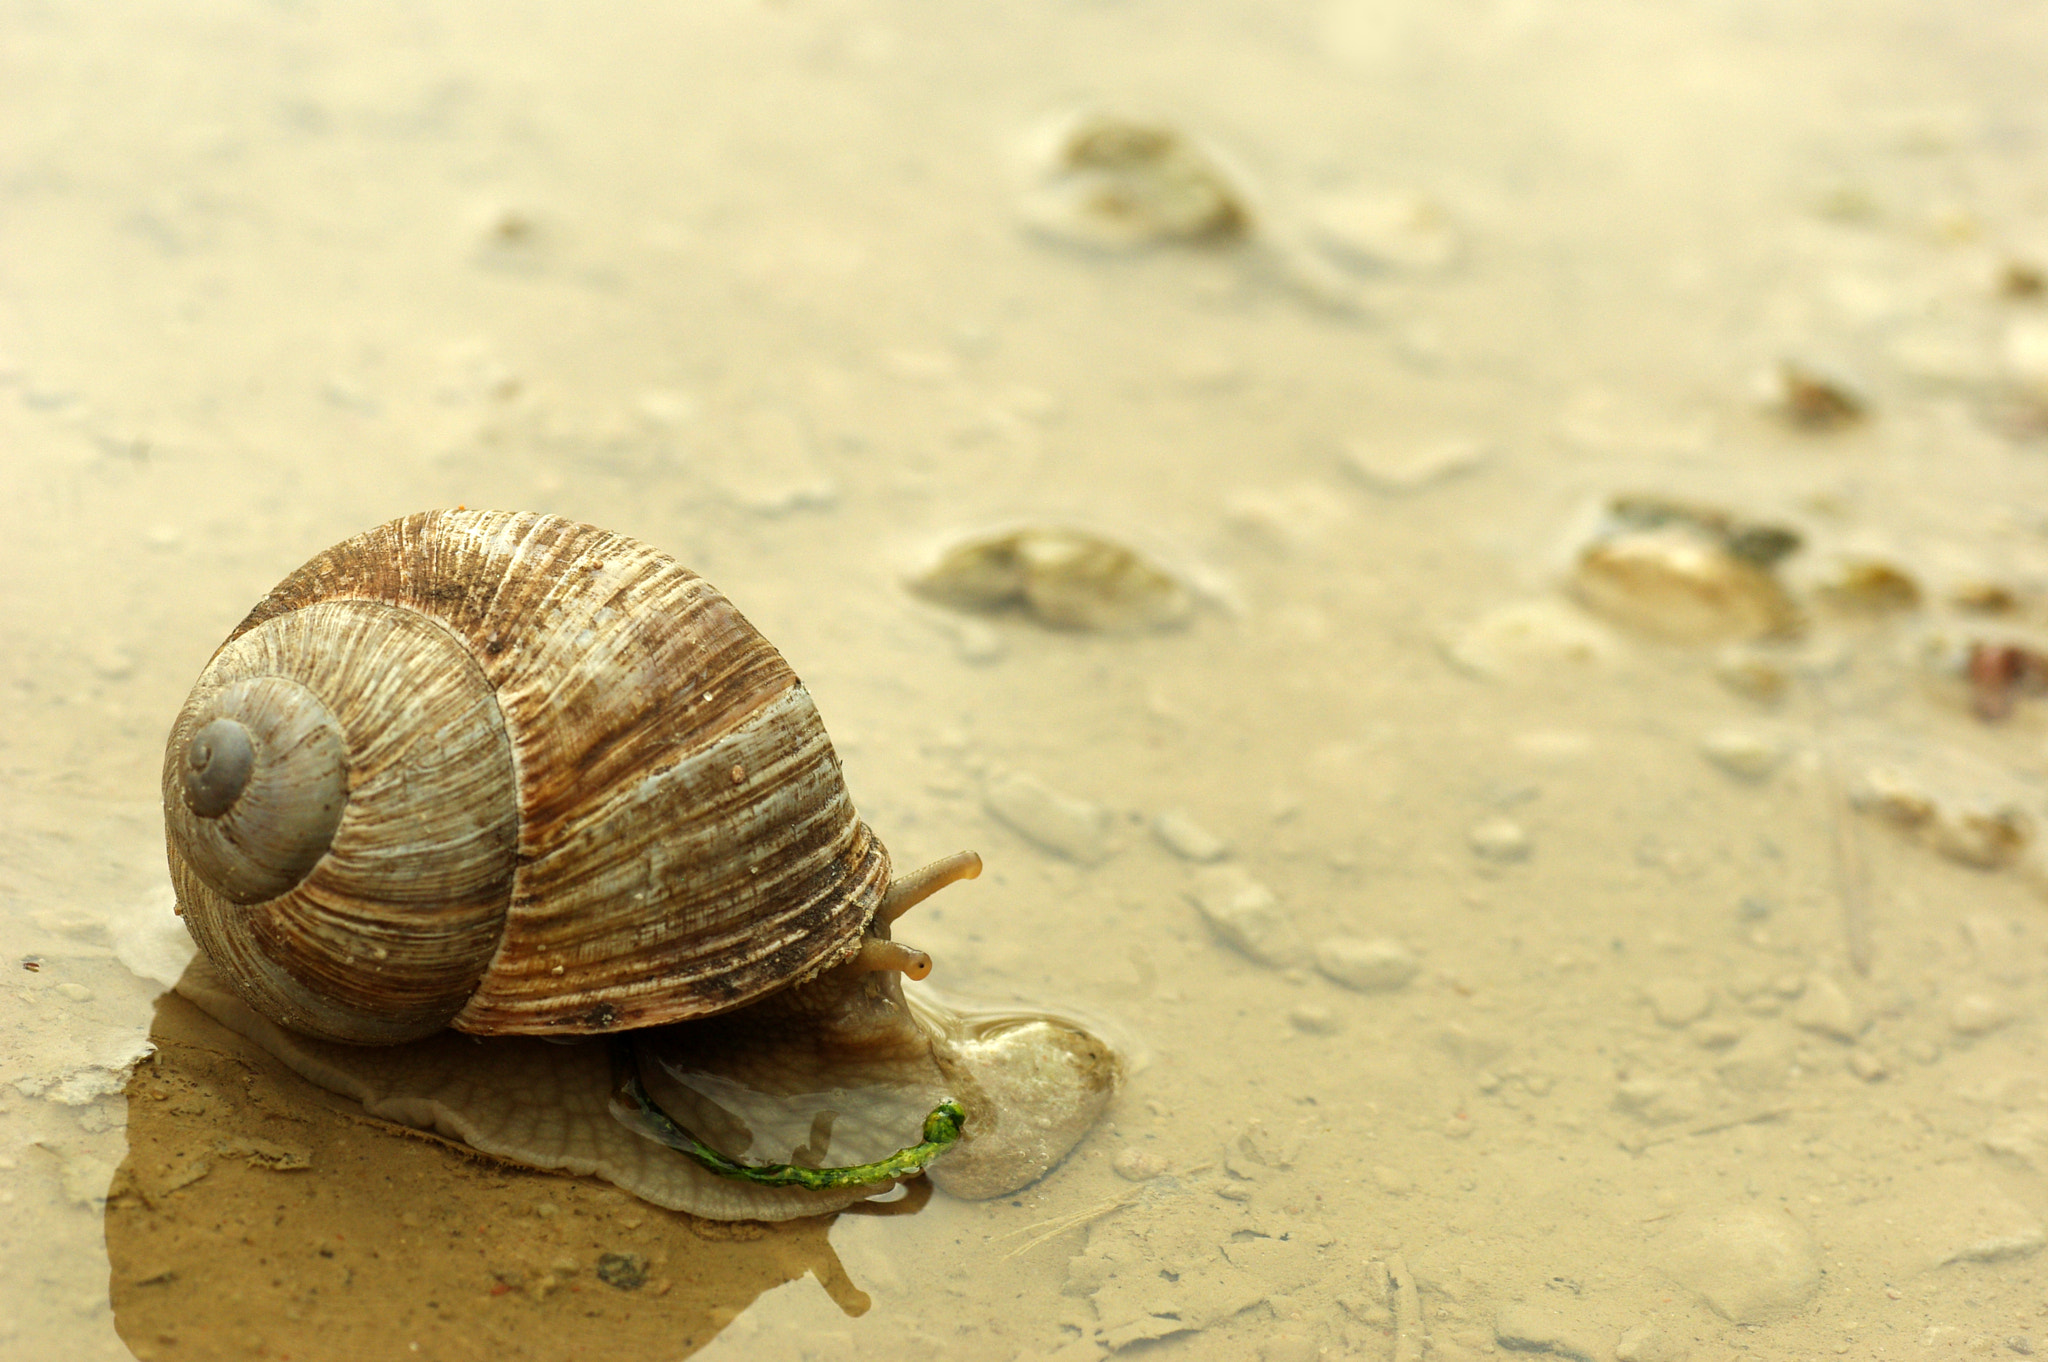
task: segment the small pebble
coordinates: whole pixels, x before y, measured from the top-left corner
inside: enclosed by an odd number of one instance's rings
[[[1501,1347],[1514,1351],[1547,1353],[1581,1362],[1591,1362],[1606,1355],[1607,1350],[1589,1331],[1574,1323],[1561,1311],[1528,1304],[1515,1304],[1500,1309],[1495,1318],[1495,1340]]]
[[[1322,1355],[1322,1348],[1312,1339],[1296,1334],[1278,1334],[1264,1341],[1260,1346],[1259,1355],[1261,1362],[1318,1362]]]
[[[984,805],[991,814],[1040,848],[1084,865],[1096,865],[1108,859],[1115,849],[1111,837],[1113,818],[1107,809],[1093,803],[1055,792],[1034,778],[1017,772],[993,776],[984,788]]]
[[[1866,1050],[1857,1049],[1851,1051],[1847,1057],[1846,1063],[1849,1070],[1854,1076],[1866,1082],[1878,1082],[1889,1076],[1890,1068],[1881,1058]]]
[[[1651,1125],[1666,1125],[1697,1118],[1705,1102],[1704,1090],[1696,1080],[1688,1079],[1673,1080],[1646,1075],[1628,1079],[1618,1084],[1612,1102],[1615,1109],[1630,1114]]]
[[[1333,937],[1320,940],[1315,949],[1316,968],[1330,979],[1348,988],[1363,992],[1381,992],[1400,988],[1413,979],[1419,969],[1419,962],[1411,951],[1399,942],[1389,939],[1363,939],[1348,937]]]
[[[1453,440],[1418,448],[1391,447],[1360,441],[1351,442],[1345,449],[1345,462],[1350,471],[1369,487],[1384,493],[1406,493],[1434,486],[1479,468],[1490,455],[1486,445],[1471,440]]]
[[[1165,1161],[1158,1155],[1150,1151],[1135,1147],[1127,1147],[1119,1152],[1112,1161],[1113,1170],[1121,1177],[1134,1182],[1143,1182],[1163,1175],[1168,1170]]]
[[[1504,816],[1479,822],[1468,831],[1468,841],[1472,851],[1487,863],[1508,864],[1528,860],[1532,850],[1530,839],[1520,824]]]
[[[1659,1024],[1671,1027],[1683,1027],[1705,1016],[1712,1007],[1712,993],[1706,986],[1694,980],[1674,977],[1654,980],[1645,985],[1644,994]]]
[[[1963,864],[1980,869],[1999,869],[2016,862],[2032,840],[2032,822],[2024,812],[2015,808],[1959,809],[1941,809],[1927,831],[1928,840],[1937,852]]]
[[[2015,299],[2036,299],[2048,292],[2048,271],[2040,264],[2027,259],[2009,258],[2001,262],[1995,278],[1995,290],[2003,297]]]
[[[1992,1263],[2030,1257],[2048,1245],[2048,1233],[2039,1223],[2015,1228],[2005,1233],[1992,1235],[1970,1241],[1942,1260],[1944,1265],[1957,1262]]]
[[[1782,743],[1750,730],[1730,728],[1709,733],[1701,740],[1700,749],[1705,757],[1723,770],[1741,779],[1756,782],[1764,781],[1775,771],[1786,755]]]
[[[1790,688],[1792,677],[1787,667],[1777,659],[1763,655],[1751,648],[1736,646],[1725,650],[1717,656],[1714,666],[1715,675],[1728,689],[1745,698],[1760,704],[1775,704],[1784,698]]]
[[[111,681],[126,680],[135,673],[136,662],[132,654],[121,648],[109,646],[94,655],[93,662],[94,671],[103,679]]]
[[[1809,431],[1833,430],[1856,423],[1867,414],[1867,404],[1858,392],[1845,380],[1797,362],[1786,361],[1761,382],[1761,390],[1767,404],[1775,409],[1790,424]]]
[[[1382,1192],[1392,1196],[1405,1196],[1415,1189],[1414,1179],[1401,1170],[1382,1165],[1373,1167],[1372,1173],[1373,1181]]]
[[[83,985],[73,982],[65,982],[55,985],[55,991],[72,1001],[82,1003],[90,1000],[94,995],[91,989]]]
[[[1300,1004],[1289,1010],[1289,1021],[1297,1029],[1309,1035],[1333,1035],[1342,1029],[1341,1019],[1329,1008],[1318,1004]]]
[[[1948,1020],[1952,1030],[1961,1035],[1974,1036],[1988,1034],[2011,1021],[2010,1013],[1999,999],[1984,993],[1970,993],[1958,998],[1950,1007]]]
[[[1778,1088],[1786,1082],[1796,1057],[1796,1033],[1779,1024],[1767,1024],[1747,1033],[1716,1062],[1715,1070],[1729,1087],[1742,1091],[1763,1092]]]
[[[108,932],[108,921],[100,915],[76,910],[56,909],[34,913],[32,919],[38,928],[81,940],[104,940]]]
[[[2010,375],[2024,383],[2048,386],[2048,321],[2031,318],[2013,320],[2008,326],[2003,343],[2003,359]]]
[[[1818,585],[1818,593],[1831,604],[1846,611],[1874,615],[1909,611],[1920,607],[1924,594],[1916,579],[1905,569],[1882,559],[1858,558],[1841,563],[1832,577]]]
[[[619,1290],[634,1290],[645,1284],[647,1277],[647,1260],[640,1255],[631,1253],[605,1253],[599,1257],[595,1271],[600,1280]]]
[[[1820,1285],[1821,1266],[1808,1232],[1783,1211],[1760,1207],[1741,1207],[1716,1214],[1692,1212],[1677,1218],[1660,1245],[1663,1268],[1698,1293],[1715,1313],[1737,1324],[1763,1323],[1788,1315],[1806,1303]]]
[[[1559,667],[1607,663],[1617,656],[1621,648],[1611,631],[1563,602],[1545,599],[1510,604],[1496,608],[1444,640],[1444,654],[1453,665],[1471,675],[1491,680],[1519,674],[1540,674]]]
[[[2007,963],[2011,953],[2022,945],[2018,923],[1995,913],[1966,914],[1961,930],[1983,966],[1994,967]]]
[[[1790,1016],[1796,1025],[1840,1041],[1854,1041],[1869,1025],[1870,1018],[1831,976],[1816,972],[1807,978],[1801,995]]]
[[[2016,614],[2022,607],[2021,593],[2010,586],[1996,581],[1977,579],[1959,582],[1949,590],[1948,603],[1956,609],[1973,614],[2002,616]]]
[[[1199,863],[1209,863],[1221,860],[1229,853],[1224,841],[1197,823],[1186,813],[1176,808],[1157,813],[1153,821],[1153,831],[1161,843],[1178,856]]]
[[[976,665],[987,665],[1001,660],[1006,650],[1003,636],[990,624],[976,619],[961,619],[954,621],[952,631],[956,653],[961,660]]]
[[[1261,963],[1282,968],[1307,963],[1311,952],[1276,896],[1239,866],[1223,865],[1199,872],[1191,898],[1208,924],[1220,940]]]
[[[1691,1351],[1680,1339],[1648,1322],[1641,1322],[1625,1330],[1615,1344],[1614,1355],[1616,1362],[1687,1362]]]

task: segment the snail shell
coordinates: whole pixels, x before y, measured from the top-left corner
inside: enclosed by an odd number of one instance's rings
[[[853,955],[890,881],[888,853],[854,811],[834,752],[808,694],[783,658],[712,585],[641,542],[553,516],[456,510],[408,515],[324,551],[276,587],[214,653],[175,723],[166,754],[163,789],[172,880],[190,931],[223,976],[257,1014],[307,1035],[362,1044],[408,1041],[448,1027],[479,1034],[586,1034],[722,1014]]]

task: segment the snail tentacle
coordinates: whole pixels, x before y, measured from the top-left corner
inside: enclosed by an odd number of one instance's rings
[[[681,1153],[713,1174],[764,1186],[796,1186],[816,1190],[875,1186],[914,1176],[961,1138],[966,1121],[965,1109],[954,1098],[943,1099],[924,1120],[920,1142],[878,1160],[858,1165],[814,1168],[788,1164],[747,1164],[719,1152],[677,1123],[647,1093],[630,1066],[624,1071],[614,1092],[613,1113],[631,1129]]]
[[[976,852],[963,851],[941,859],[907,875],[894,879],[884,893],[875,913],[875,920],[884,924],[892,923],[905,912],[941,889],[960,880],[978,878],[982,870],[982,860]]]
[[[849,974],[897,971],[914,980],[922,980],[931,973],[933,966],[931,955],[900,942],[882,938],[868,937],[843,967]]]

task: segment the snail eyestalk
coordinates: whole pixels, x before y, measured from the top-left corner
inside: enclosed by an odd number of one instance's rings
[[[859,949],[847,962],[845,968],[851,973],[861,974],[882,971],[897,971],[914,980],[922,980],[931,973],[933,962],[928,954],[896,941],[872,937],[863,940]]]
[[[905,912],[941,889],[960,880],[977,878],[982,872],[982,860],[974,851],[965,851],[949,856],[893,881],[885,892],[875,914],[875,919],[883,924],[892,923]]]
[[[941,1101],[924,1120],[920,1142],[871,1163],[837,1167],[811,1168],[788,1164],[748,1164],[724,1155],[675,1122],[646,1092],[636,1074],[627,1071],[615,1089],[614,1112],[633,1129],[681,1153],[705,1169],[720,1176],[764,1186],[795,1186],[818,1190],[881,1185],[914,1176],[960,1139],[966,1120],[964,1109],[954,1098]]]

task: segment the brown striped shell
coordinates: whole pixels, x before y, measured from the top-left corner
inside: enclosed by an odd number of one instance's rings
[[[171,732],[162,782],[173,884],[190,930],[221,973],[260,1015],[308,1035],[361,1043],[402,1042],[449,1026],[478,1034],[582,1034],[686,1020],[735,1009],[854,953],[890,879],[888,854],[852,808],[836,756],[807,693],[783,658],[714,587],[646,544],[554,516],[445,510],[398,519],[323,552],[276,587],[233,632],[207,665]]]

